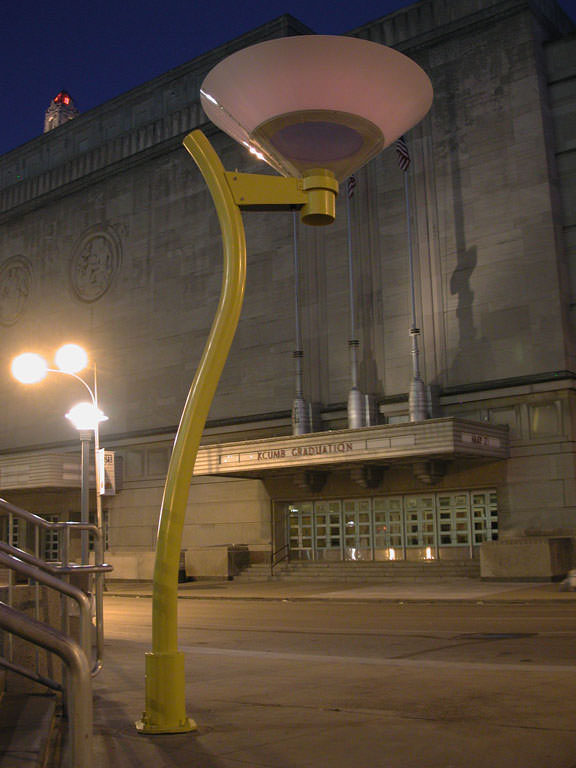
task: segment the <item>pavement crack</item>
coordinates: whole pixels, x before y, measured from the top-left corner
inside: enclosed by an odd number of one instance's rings
[[[407,659],[430,654],[439,651],[465,647],[469,647],[473,645],[483,644],[487,639],[474,639],[462,642],[454,643],[450,643],[433,648],[429,648],[397,655],[390,657],[396,659]]]
[[[409,721],[413,720],[438,723],[466,722],[472,719],[478,720],[477,715],[473,718],[458,716],[460,717],[433,716],[421,714],[399,712],[394,710],[328,705],[306,705],[255,701],[247,700],[213,699],[213,703],[231,703],[241,706],[246,706],[291,710],[340,713],[346,715],[357,715],[378,718],[395,719]],[[510,730],[516,730],[561,733],[576,733],[576,728],[567,728],[516,723],[498,723],[498,727]],[[488,717],[484,722],[490,722]],[[576,768],[575,764],[569,768]]]
[[[236,700],[228,699],[224,700],[218,699],[212,699],[211,701],[218,704],[224,703],[228,704],[232,703],[241,706],[248,706],[259,707],[269,709],[284,709],[304,711],[326,712],[345,713],[350,714],[354,713],[367,715],[382,716],[390,716],[392,713],[388,710],[360,708],[352,708],[343,706],[331,705],[316,705],[294,704],[279,702],[266,702],[246,700]]]
[[[559,733],[576,733],[576,728],[567,728],[547,726],[516,724],[498,723],[498,727],[509,729],[514,729],[532,731],[537,731]],[[576,765],[572,766],[568,768],[576,768]]]

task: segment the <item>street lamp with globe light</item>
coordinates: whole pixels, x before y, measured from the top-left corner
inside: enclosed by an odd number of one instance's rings
[[[90,395],[90,401],[79,403],[71,408],[65,417],[79,430],[82,447],[81,482],[81,523],[89,523],[89,454],[91,437],[94,433],[97,512],[97,527],[102,530],[101,500],[99,493],[99,423],[109,419],[98,406],[96,366],[93,367],[93,388],[89,385],[85,379],[78,375],[88,364],[88,356],[84,348],[76,344],[69,343],[60,347],[55,354],[56,368],[50,368],[42,356],[32,352],[23,353],[14,358],[11,365],[12,376],[24,384],[32,384],[40,382],[50,373],[62,374],[73,377],[83,385]],[[88,533],[84,530],[81,535],[81,563],[87,565],[89,556]]]
[[[81,446],[81,523],[89,523],[89,462],[91,437],[94,433],[96,443],[99,424],[108,418],[98,407],[94,402],[80,402],[73,406],[65,416],[79,432]],[[81,531],[81,564],[87,564],[89,559],[89,552],[88,531]],[[100,500],[98,484],[98,449],[95,447],[96,485],[96,499]]]

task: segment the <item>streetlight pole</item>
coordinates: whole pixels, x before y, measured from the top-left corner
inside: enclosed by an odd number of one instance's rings
[[[99,444],[99,419],[94,423],[94,461],[96,494],[96,524],[103,535],[102,503],[101,496],[99,490],[100,483]],[[91,388],[85,380],[76,373],[59,369],[48,369],[48,372],[61,373],[72,376],[78,380],[86,389],[90,396],[93,408],[95,413],[99,413],[98,398],[97,373],[96,365],[94,362],[93,367],[93,387]]]
[[[40,355],[33,353],[23,353],[12,360],[12,374],[20,383],[30,384],[39,382],[49,373],[62,374],[76,379],[87,391],[90,397],[90,403],[81,403],[73,407],[66,416],[80,432],[81,448],[81,523],[89,523],[89,496],[90,448],[92,433],[94,434],[94,459],[96,490],[97,526],[102,534],[102,519],[101,500],[99,490],[99,423],[107,419],[98,406],[96,364],[93,365],[93,388],[77,373],[87,366],[88,358],[84,349],[74,344],[65,344],[57,350],[55,357],[57,368],[50,368]],[[89,564],[89,541],[87,531],[81,531],[81,564]]]
[[[89,523],[89,471],[90,449],[92,434],[96,437],[99,422],[108,419],[95,404],[95,398],[90,402],[81,402],[72,407],[66,416],[79,431],[82,449],[81,460],[81,522]],[[88,534],[84,530],[81,534],[81,552],[82,564],[88,564],[89,560],[88,541]],[[98,499],[98,473],[96,473],[96,493]]]
[[[102,503],[99,486],[100,486],[99,441],[99,422],[106,419],[96,419],[94,423],[93,431],[94,435],[94,461],[96,496],[96,524],[103,536]],[[76,373],[59,369],[48,369],[48,372],[57,373],[62,373],[71,376],[80,382],[88,391],[95,414],[101,413],[98,404],[98,397],[97,374],[96,364],[94,362],[92,371],[93,373],[93,387],[91,388],[85,380]],[[89,522],[88,517],[85,521],[82,519],[83,522]],[[85,464],[88,466],[89,459]]]
[[[97,422],[94,431],[94,449],[95,471],[96,497],[96,524],[102,535],[103,546],[105,546],[104,537],[102,509],[102,502],[100,490],[100,485],[101,481],[100,472],[99,453],[100,449],[99,438],[99,422]],[[93,367],[93,403],[94,407],[98,412],[98,398],[97,375],[96,365],[94,362]]]
[[[80,518],[82,523],[89,523],[89,478],[90,456],[90,447],[92,434],[90,430],[80,430],[79,433],[81,444],[81,514]],[[88,531],[82,529],[81,534],[81,562],[84,566],[89,563],[89,546]]]

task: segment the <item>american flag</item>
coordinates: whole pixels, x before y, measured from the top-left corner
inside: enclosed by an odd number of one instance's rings
[[[351,175],[346,182],[346,189],[348,198],[352,198],[354,194],[357,185],[357,181],[355,175]]]
[[[407,171],[410,165],[411,160],[407,144],[403,135],[396,142],[396,153],[397,151],[399,165],[402,171]]]

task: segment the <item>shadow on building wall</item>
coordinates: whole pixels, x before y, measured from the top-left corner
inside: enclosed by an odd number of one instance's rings
[[[454,126],[454,132],[448,142],[449,177],[451,181],[454,229],[454,239],[456,251],[456,266],[450,277],[449,285],[450,293],[457,296],[456,318],[458,335],[453,358],[447,373],[445,384],[449,386],[490,377],[490,352],[488,340],[483,339],[475,322],[474,302],[475,296],[472,286],[472,276],[478,262],[477,245],[468,245],[466,235],[466,211],[462,187],[461,149],[458,134],[458,123],[459,115],[455,101],[455,89],[450,88],[447,100],[448,124]]]

